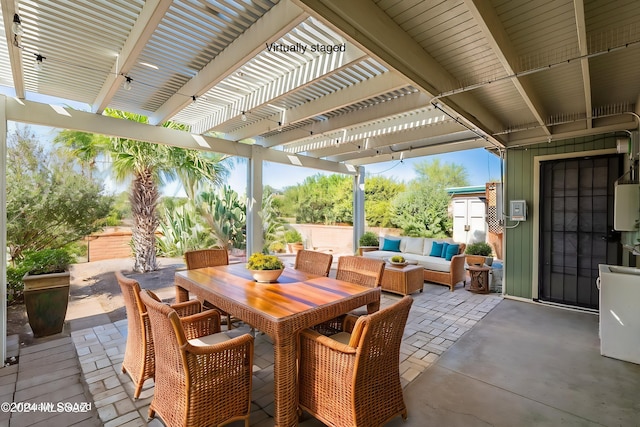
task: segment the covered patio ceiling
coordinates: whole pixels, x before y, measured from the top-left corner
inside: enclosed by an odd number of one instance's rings
[[[36,93],[87,104],[99,116],[107,107],[147,115],[154,126],[169,120],[187,124],[193,134],[207,137],[182,144],[230,154],[247,154],[247,144],[280,151],[274,159],[300,158],[358,166],[372,163],[482,147],[495,151],[553,140],[638,127],[635,114],[640,92],[640,1],[525,0],[348,0],[62,0],[0,0],[4,37],[0,42],[0,85],[15,89],[17,99],[33,100]],[[48,124],[34,104],[27,103],[28,110],[19,115],[23,120]],[[12,30],[15,13],[19,16],[24,33],[17,36]],[[105,125],[92,128],[97,132],[104,131]]]

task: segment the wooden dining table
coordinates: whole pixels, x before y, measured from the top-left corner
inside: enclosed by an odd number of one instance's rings
[[[294,426],[298,424],[297,405],[297,379],[296,364],[298,331],[325,322],[359,307],[366,306],[369,313],[377,311],[380,305],[381,288],[370,288],[331,278],[311,275],[291,268],[286,268],[276,283],[257,283],[242,263],[175,272],[176,293],[183,295],[191,293],[242,320],[253,327],[269,335],[274,341],[274,416],[276,426]]]

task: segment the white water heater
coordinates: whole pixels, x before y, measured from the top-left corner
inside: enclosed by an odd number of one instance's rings
[[[640,210],[640,187],[638,183],[616,183],[614,193],[614,229],[618,231],[633,231],[637,229]]]

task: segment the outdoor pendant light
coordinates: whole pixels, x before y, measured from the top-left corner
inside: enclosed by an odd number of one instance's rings
[[[43,60],[47,58],[39,54],[36,54],[36,61],[34,65],[34,69],[37,71],[42,71],[43,69]]]
[[[128,76],[124,76],[126,80],[123,84],[123,89],[127,91],[131,90],[132,86],[132,82],[133,80],[132,78]]]
[[[23,29],[19,15],[16,13],[13,18],[12,31],[15,35],[20,36],[24,34],[24,29]]]

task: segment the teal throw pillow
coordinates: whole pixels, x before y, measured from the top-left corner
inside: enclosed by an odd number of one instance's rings
[[[430,251],[430,256],[437,257],[442,257],[442,253],[443,243],[435,242],[435,240],[432,244],[431,253]]]
[[[384,238],[384,240],[382,250],[387,251],[399,252],[400,239],[390,239]]]
[[[449,244],[450,243],[445,242],[441,244],[443,245],[442,250],[440,257],[445,258],[446,256],[447,251]]]
[[[453,256],[457,255],[459,251],[459,244],[449,244],[447,248],[446,253],[445,259],[449,261],[451,260]]]

